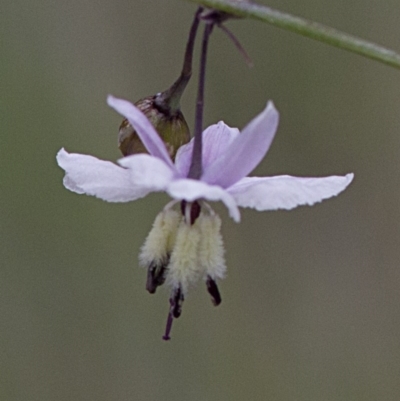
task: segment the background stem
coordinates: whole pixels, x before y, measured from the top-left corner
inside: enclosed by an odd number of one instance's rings
[[[390,66],[400,69],[400,55],[394,51],[373,43],[339,31],[316,22],[311,21],[272,9],[266,6],[256,4],[245,1],[223,0],[186,0],[217,10],[226,12],[238,17],[249,18],[259,20],[281,28],[328,44],[381,62]]]

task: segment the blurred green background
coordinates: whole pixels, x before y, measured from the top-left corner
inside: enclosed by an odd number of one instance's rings
[[[400,71],[254,21],[232,21],[227,24],[240,39],[256,65],[250,70],[223,32],[216,30],[212,38],[207,76],[205,124],[224,119],[229,125],[241,127],[263,108],[267,99],[273,99],[282,116],[279,131],[268,155],[254,175],[286,174],[309,176],[355,173],[354,183],[341,196],[317,205],[289,211],[258,213],[248,209],[242,211],[242,224],[233,223],[222,206],[215,206],[223,218],[223,233],[227,252],[228,276],[221,284],[222,305],[214,309],[202,283],[189,294],[180,319],[175,322],[170,343],[161,341],[168,309],[168,292],[162,289],[153,297],[144,290],[146,272],[138,268],[137,255],[156,215],[169,199],[159,193],[131,204],[110,204],[66,191],[62,185],[63,172],[56,165],[55,156],[60,147],[114,161],[120,157],[116,144],[120,117],[105,104],[107,93],[134,100],[166,89],[179,74],[184,47],[195,5],[177,0],[90,1],[6,0],[1,4],[0,108],[1,124],[0,151],[1,214],[0,227],[0,399],[5,401],[122,400],[189,400],[193,401],[290,400],[386,400],[400,400],[400,224],[400,117],[399,108]],[[303,0],[271,0],[267,4],[400,50],[400,3],[396,0]],[[183,99],[183,111],[192,127],[195,90],[195,79]]]

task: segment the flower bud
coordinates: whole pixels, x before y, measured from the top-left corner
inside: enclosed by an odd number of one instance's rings
[[[154,96],[150,96],[139,100],[135,104],[146,116],[155,128],[165,145],[173,161],[179,147],[190,141],[190,131],[183,115],[180,110],[179,101],[188,80],[181,77],[172,87],[166,91],[158,94]],[[118,139],[119,147],[123,155],[126,156],[138,153],[147,153],[146,149],[136,132],[126,118],[120,125]]]

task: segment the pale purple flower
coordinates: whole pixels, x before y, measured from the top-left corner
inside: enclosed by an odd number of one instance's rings
[[[353,178],[353,174],[315,178],[302,178],[285,175],[270,177],[247,177],[263,158],[270,147],[278,125],[279,115],[272,102],[239,133],[238,129],[232,128],[221,122],[207,128],[203,133],[203,173],[200,180],[186,179],[191,160],[193,140],[180,148],[173,163],[164,144],[155,130],[144,114],[129,102],[109,96],[108,104],[125,117],[136,130],[150,154],[131,155],[118,160],[119,166],[111,162],[100,160],[92,156],[79,154],[71,154],[61,149],[57,156],[58,165],[65,170],[64,184],[66,188],[76,193],[92,195],[110,202],[127,202],[141,198],[152,192],[164,191],[177,200],[194,201],[200,199],[211,201],[222,201],[228,209],[230,216],[238,223],[240,219],[238,206],[254,208],[259,211],[295,208],[300,205],[311,205],[338,194],[348,186]]]
[[[58,165],[65,170],[64,184],[67,189],[80,194],[92,195],[110,202],[127,202],[141,198],[152,192],[166,191],[177,202],[182,201],[182,210],[178,212],[169,204],[157,217],[141,252],[140,260],[148,269],[147,290],[153,294],[157,287],[167,281],[173,290],[170,301],[171,306],[164,339],[168,339],[173,318],[180,317],[182,303],[189,287],[201,276],[205,279],[214,304],[218,305],[221,301],[216,281],[224,276],[226,270],[222,237],[220,233],[221,221],[205,201],[222,201],[228,209],[230,215],[236,222],[240,221],[239,207],[249,207],[260,211],[295,208],[300,205],[310,205],[339,194],[352,182],[353,174],[315,178],[302,178],[285,175],[272,177],[247,177],[263,158],[270,146],[278,126],[279,115],[272,102],[241,131],[220,122],[207,128],[203,133],[202,164],[202,176],[197,180],[187,178],[192,158],[193,140],[179,148],[174,163],[171,159],[165,145],[150,122],[141,111],[129,102],[109,96],[108,104],[129,120],[150,154],[137,154],[118,159],[119,165],[87,155],[71,154],[61,149],[57,156]]]

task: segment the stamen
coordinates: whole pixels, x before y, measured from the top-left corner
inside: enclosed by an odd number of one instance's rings
[[[222,299],[217,285],[215,281],[209,276],[207,276],[207,282],[206,280],[207,289],[209,293],[211,296],[213,305],[216,306],[217,306],[221,303]]]
[[[157,287],[165,283],[167,266],[169,262],[169,254],[166,261],[166,262],[160,266],[154,263],[154,262],[149,265],[146,284],[146,289],[149,293],[154,294],[156,291]]]
[[[201,233],[201,239],[198,251],[198,264],[201,271],[202,269],[206,281],[212,280],[215,282],[225,276],[226,266],[224,255],[224,249],[222,236],[220,231],[221,229],[221,220],[218,215],[213,212],[211,213],[202,215],[201,219],[199,219],[199,226]],[[217,286],[210,282],[210,283],[206,285],[212,289]],[[209,211],[205,202],[203,202],[206,211]],[[218,292],[214,290],[215,294]]]
[[[174,292],[174,299],[173,297],[174,303],[172,313],[174,318],[179,318],[181,314],[182,310],[182,305],[184,300],[184,296],[180,287]]]

